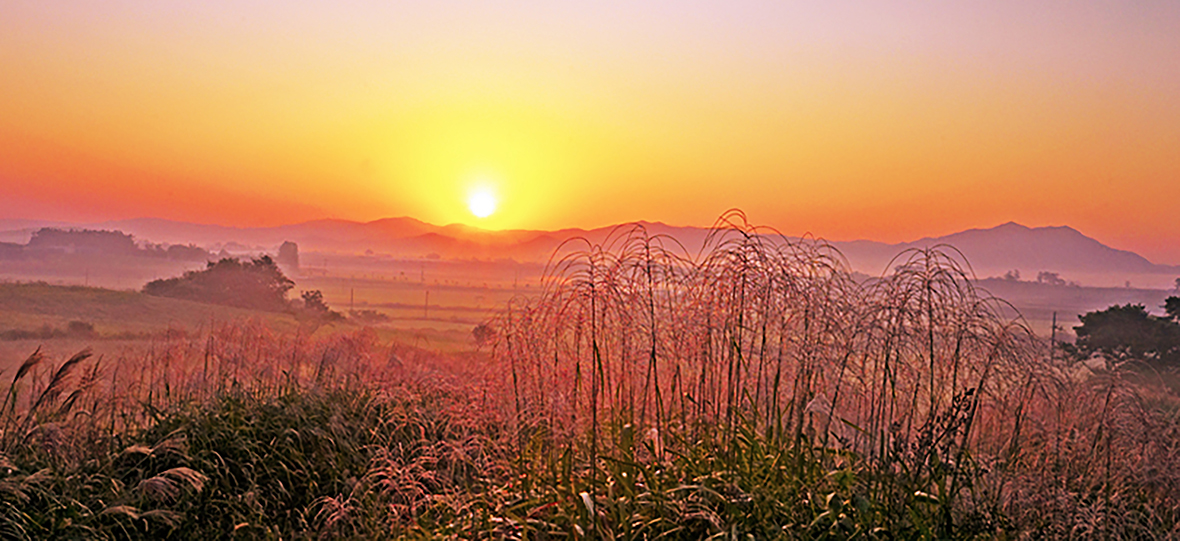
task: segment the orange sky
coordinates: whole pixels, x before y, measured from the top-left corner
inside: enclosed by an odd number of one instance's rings
[[[364,220],[406,215],[437,223],[461,222],[488,228],[590,227],[638,219],[707,226],[725,208],[741,207],[755,220],[793,234],[900,241],[1014,220],[1029,226],[1068,224],[1113,246],[1137,251],[1157,262],[1180,264],[1180,4],[1174,2],[880,2],[834,2],[822,8],[791,2],[642,3],[286,2],[48,2],[6,2],[0,26],[0,218],[96,220],[149,216],[231,225],[268,225],[328,217]],[[497,212],[481,220],[469,213],[464,198],[479,186],[501,198]]]

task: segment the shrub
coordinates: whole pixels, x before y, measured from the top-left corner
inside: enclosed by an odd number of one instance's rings
[[[215,262],[209,262],[205,270],[185,272],[181,277],[156,280],[145,285],[143,290],[145,294],[269,311],[284,311],[289,308],[286,295],[294,286],[294,282],[287,278],[270,257],[265,255],[246,262],[231,258],[225,258]]]

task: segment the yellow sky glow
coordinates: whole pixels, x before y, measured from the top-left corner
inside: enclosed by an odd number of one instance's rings
[[[1006,1],[979,5],[836,3],[822,7],[748,2],[686,6],[661,3],[397,3],[347,7],[296,1],[279,10],[264,2],[126,2],[111,4],[17,3],[0,19],[0,72],[14,75],[0,84],[0,218],[105,219],[152,216],[235,225],[272,225],[326,217],[366,220],[406,215],[437,223],[463,223],[491,229],[589,227],[642,219],[703,226],[731,206],[791,234],[898,241],[1015,220],[1030,226],[1065,224],[1163,263],[1180,263],[1180,225],[1173,202],[1180,200],[1180,44],[1172,32],[1180,23],[1180,7],[1150,2],[1113,8],[1095,1],[1053,7]],[[495,212],[481,219],[471,212],[469,196],[484,181],[499,202]]]

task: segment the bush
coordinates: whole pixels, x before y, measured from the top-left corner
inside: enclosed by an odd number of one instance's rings
[[[267,311],[286,311],[289,307],[286,295],[294,286],[294,282],[286,277],[270,257],[265,255],[246,262],[231,258],[225,258],[215,262],[209,262],[206,269],[199,271],[189,271],[180,277],[152,281],[144,286],[143,292],[150,295],[167,297]]]
[[[343,315],[338,312],[332,311],[323,298],[322,292],[318,290],[305,291],[301,294],[302,306],[304,311],[322,318],[334,320],[343,319]]]

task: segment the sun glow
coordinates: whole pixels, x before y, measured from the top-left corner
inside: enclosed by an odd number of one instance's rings
[[[497,207],[497,200],[494,194],[489,190],[485,188],[479,188],[470,193],[468,200],[468,207],[472,214],[479,218],[486,218],[495,212]]]

